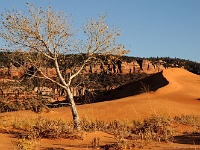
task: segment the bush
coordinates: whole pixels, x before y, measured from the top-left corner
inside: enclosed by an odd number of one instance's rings
[[[167,117],[155,116],[153,116],[149,118],[144,120],[142,123],[133,123],[136,125],[134,130],[132,132],[137,135],[139,135],[142,140],[143,140],[152,141],[150,140],[157,141],[172,141],[173,139],[173,134],[174,130],[172,125],[173,121],[171,118]]]
[[[0,99],[0,113],[7,112],[23,110],[31,110],[35,112],[39,112],[41,111],[43,107],[47,108],[46,105],[48,102],[44,100],[40,100],[36,99],[33,98],[33,99],[16,100],[9,100],[11,99],[4,100]]]
[[[15,120],[12,125],[14,129],[23,130],[25,134],[24,136],[29,139],[49,138],[53,138],[51,139],[58,138],[66,138],[68,134],[72,133],[73,129],[73,125],[69,123],[65,122],[61,120],[53,120],[40,117],[37,118],[24,120],[19,119],[15,119]]]

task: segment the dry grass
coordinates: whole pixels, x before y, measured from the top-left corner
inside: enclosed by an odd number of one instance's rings
[[[19,139],[14,144],[20,149],[35,149],[36,146],[42,138],[56,139],[57,138],[84,139],[83,132],[87,132],[102,131],[111,134],[115,136],[116,142],[110,145],[100,146],[99,144],[101,140],[98,136],[91,140],[91,147],[96,148],[100,147],[105,149],[109,148],[113,148],[128,149],[136,147],[142,147],[151,142],[168,142],[173,141],[173,136],[177,135],[176,128],[180,125],[190,126],[194,127],[194,132],[199,134],[200,122],[200,118],[195,116],[179,116],[172,118],[168,116],[164,115],[152,115],[152,116],[142,121],[136,121],[124,122],[116,121],[108,122],[97,120],[93,121],[84,119],[81,122],[81,131],[77,132],[73,127],[72,123],[61,120],[51,119],[47,119],[42,117],[28,118],[30,119],[16,118],[11,124],[13,132],[17,137]],[[0,129],[5,128],[5,121],[0,119]]]
[[[173,134],[173,130],[171,124],[171,120],[168,118],[160,118],[153,116],[147,119],[142,122],[137,122],[133,121],[127,124],[122,122],[117,121],[109,122],[100,121],[96,120],[97,121],[92,121],[82,120],[81,127],[82,131],[86,132],[101,131],[109,133],[115,135],[116,139],[115,147],[126,148],[130,148],[135,147],[135,141],[139,140],[150,141],[167,141],[172,140]],[[60,120],[53,120],[47,119],[40,117],[36,118],[26,120],[17,119],[12,123],[13,128],[18,130],[18,136],[20,139],[20,146],[24,142],[26,146],[28,142],[31,143],[30,139],[34,141],[43,138],[78,138],[82,139],[80,132],[78,135],[73,129],[73,124]],[[92,147],[98,147],[100,139],[96,137],[91,143]]]
[[[20,136],[24,137],[31,139],[48,138],[56,138],[67,137],[67,135],[72,134],[73,130],[73,125],[64,121],[60,120],[53,120],[40,117],[36,117],[38,118],[28,119],[24,120],[19,118],[16,118],[12,125],[13,128],[24,132],[22,133],[25,133]],[[20,131],[19,133],[21,133]]]
[[[183,125],[192,127],[193,133],[200,133],[200,118],[199,116],[189,115],[180,115],[182,116],[178,116],[174,117],[174,121],[178,124],[182,124]],[[187,132],[189,132],[188,130]]]

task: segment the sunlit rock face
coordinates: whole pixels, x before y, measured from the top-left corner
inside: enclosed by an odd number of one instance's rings
[[[100,72],[105,71],[109,73],[120,73],[124,74],[131,73],[143,73],[141,72],[148,74],[153,74],[161,71],[165,69],[165,67],[160,63],[154,64],[153,65],[151,61],[147,60],[135,60],[131,62],[124,62],[118,61],[114,63],[110,63],[106,65],[102,66],[98,65],[94,65],[86,66],[85,69],[85,73],[102,73]]]
[[[95,73],[99,74],[103,72],[110,73],[118,73],[122,74],[135,73],[140,73],[153,74],[159,72],[160,72],[166,68],[162,65],[164,63],[161,61],[157,62],[159,63],[153,64],[150,60],[144,59],[146,60],[135,60],[131,62],[127,62],[118,60],[117,62],[111,62],[105,65],[96,64],[92,64],[84,67],[83,73]],[[8,75],[13,78],[21,78],[24,74],[24,68],[20,67],[15,67],[15,66],[11,64],[9,67],[10,68],[1,68],[0,71],[1,74]],[[56,76],[56,72],[54,68],[43,68],[42,71],[44,72],[50,77]],[[66,73],[70,73],[71,72],[69,68],[68,70],[67,68]]]

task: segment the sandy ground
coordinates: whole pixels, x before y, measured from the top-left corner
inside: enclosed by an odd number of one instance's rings
[[[90,104],[82,105],[77,106],[80,117],[92,120],[99,120],[110,121],[115,120],[124,121],[137,120],[141,120],[153,114],[155,115],[158,114],[174,116],[179,116],[183,114],[188,115],[200,115],[200,76],[191,73],[183,69],[175,68],[170,68],[172,69],[167,69],[162,72],[161,77],[155,76],[156,80],[155,86],[157,87],[158,85],[163,83],[163,80],[167,80],[168,84],[160,88],[155,91],[150,91],[147,93],[131,96],[131,89],[135,90],[134,87],[127,89],[125,88],[120,90],[123,94],[128,91],[129,96],[114,100]],[[106,133],[100,132],[96,132],[92,133],[87,133],[85,140],[74,140],[64,139],[52,140],[42,139],[40,142],[40,149],[51,150],[58,148],[63,149],[90,149],[91,142],[94,137],[100,137],[102,144],[111,143],[117,140],[113,136]],[[48,113],[36,114],[30,111],[21,111],[17,112],[5,113],[0,114],[0,118],[8,119],[6,120],[12,119],[16,117],[33,117],[39,115],[50,118],[60,118],[71,122],[71,115],[70,108],[66,107],[61,108],[57,108],[53,109]],[[189,144],[183,142],[181,143],[167,143],[160,145],[148,146],[149,149],[169,149],[173,150],[178,149],[200,149],[200,145]],[[0,150],[6,150],[13,149],[12,144],[15,139],[13,135],[11,134],[0,133]],[[152,77],[150,82],[155,79]],[[114,94],[121,94],[119,92]]]

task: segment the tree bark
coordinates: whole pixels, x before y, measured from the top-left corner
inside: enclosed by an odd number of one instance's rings
[[[74,125],[75,129],[80,130],[80,120],[76,107],[74,100],[73,95],[69,87],[65,87],[67,88],[65,89],[67,93],[67,97],[69,102],[71,105],[71,109]]]
[[[66,90],[67,94],[67,96],[66,97],[71,105],[71,110],[74,124],[74,128],[78,130],[80,130],[80,119],[77,111],[75,101],[74,103],[74,98],[69,85],[70,85],[71,79],[70,80],[69,82],[68,80],[68,84],[67,84],[62,75],[60,71],[59,66],[57,59],[54,60],[54,61],[57,74],[62,83],[62,87]],[[74,76],[75,78],[75,75]]]

